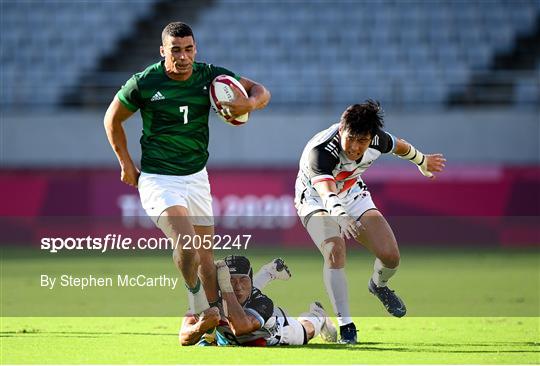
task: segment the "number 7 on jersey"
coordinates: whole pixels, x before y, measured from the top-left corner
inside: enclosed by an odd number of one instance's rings
[[[180,106],[179,109],[180,113],[184,114],[183,115],[183,124],[187,124],[188,122],[188,106]]]

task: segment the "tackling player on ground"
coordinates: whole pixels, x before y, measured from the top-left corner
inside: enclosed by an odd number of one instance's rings
[[[274,304],[272,300],[261,292],[268,283],[275,279],[287,280],[290,276],[289,270],[281,259],[277,259],[266,265],[253,277],[253,272],[249,261],[246,257],[233,255],[225,258],[221,261],[216,262],[218,280],[223,300],[224,316],[220,315],[218,308],[214,307],[207,310],[199,317],[188,314],[184,319],[180,332],[180,344],[185,345],[230,345],[253,346],[304,345],[320,333],[324,341],[333,342],[337,341],[337,330],[318,302],[312,303],[308,312],[304,313],[297,319],[287,316],[284,310]],[[216,335],[215,340],[208,340],[207,333],[216,327]]]
[[[213,238],[214,226],[209,182],[205,166],[208,159],[209,128],[208,123],[210,104],[208,89],[213,79],[222,74],[236,77],[248,92],[247,98],[233,88],[236,98],[230,103],[220,103],[224,106],[220,113],[230,119],[266,106],[271,96],[262,85],[237,75],[226,69],[209,64],[194,61],[197,51],[193,32],[189,26],[180,22],[167,24],[162,33],[162,42],[160,53],[164,60],[156,63],[130,78],[113,99],[105,115],[104,123],[108,139],[120,163],[122,182],[138,188],[144,209],[157,225],[173,242],[194,235]],[[174,262],[185,280],[191,310],[197,314],[209,308],[209,302],[218,301],[215,267],[211,250],[183,249],[184,242],[180,241],[174,251]],[[142,153],[141,173],[128,153],[126,137],[122,124],[138,110],[141,114],[143,122],[141,142]]]
[[[400,260],[398,245],[390,226],[373,202],[361,175],[381,154],[391,153],[416,165],[425,177],[434,178],[433,173],[443,171],[445,160],[442,154],[425,155],[409,143],[383,130],[383,112],[378,102],[369,100],[348,107],[341,116],[340,122],[317,134],[309,141],[302,154],[295,189],[295,204],[303,224],[324,257],[324,283],[338,319],[342,343],[353,344],[357,342],[356,327],[352,320],[349,308],[347,282],[344,269],[346,261],[346,248],[344,239],[353,238],[375,254],[374,270],[367,287],[383,304],[389,313],[399,318],[406,314],[405,304],[387,285],[390,278],[396,273]]]

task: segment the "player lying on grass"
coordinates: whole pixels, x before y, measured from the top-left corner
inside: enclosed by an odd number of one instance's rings
[[[216,262],[218,280],[223,302],[224,314],[220,314],[218,307],[213,307],[203,312],[200,316],[189,314],[185,316],[180,332],[180,344],[185,345],[230,345],[253,346],[302,345],[320,334],[325,341],[333,342],[337,341],[337,330],[319,303],[315,302],[311,304],[309,312],[304,313],[297,319],[287,316],[284,310],[274,305],[271,299],[260,291],[271,281],[275,279],[287,280],[290,276],[290,272],[282,259],[276,259],[261,268],[254,278],[252,269],[249,261],[246,257],[233,255]],[[216,337],[209,335],[215,327]]]
[[[295,204],[302,222],[324,257],[323,279],[340,326],[341,343],[356,343],[356,328],[352,320],[349,307],[347,283],[345,275],[346,250],[344,238],[353,238],[372,252],[376,256],[373,274],[369,281],[368,288],[383,304],[389,313],[399,318],[406,314],[405,304],[387,285],[388,280],[396,273],[400,260],[398,245],[389,224],[374,204],[361,176],[381,154],[391,153],[416,165],[425,177],[434,178],[433,173],[443,171],[445,160],[442,154],[424,155],[411,144],[384,131],[382,110],[378,102],[370,100],[350,106],[344,111],[339,122],[316,134],[307,144],[301,156],[300,167],[295,186]]]

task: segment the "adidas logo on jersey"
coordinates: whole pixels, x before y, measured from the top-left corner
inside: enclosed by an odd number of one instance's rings
[[[160,91],[159,91],[155,93],[152,97],[150,101],[152,102],[162,100],[166,99],[165,98],[161,93]]]
[[[379,144],[379,136],[377,135],[375,135],[372,140],[371,144],[369,145],[374,146],[378,146]]]

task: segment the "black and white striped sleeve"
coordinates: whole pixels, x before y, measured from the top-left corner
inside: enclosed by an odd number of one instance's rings
[[[325,149],[324,145],[320,145],[313,148],[309,154],[308,158],[309,172],[310,172],[309,177],[312,185],[327,180],[335,180],[333,175],[333,171],[336,166],[339,162],[339,158],[336,152],[332,152]]]

